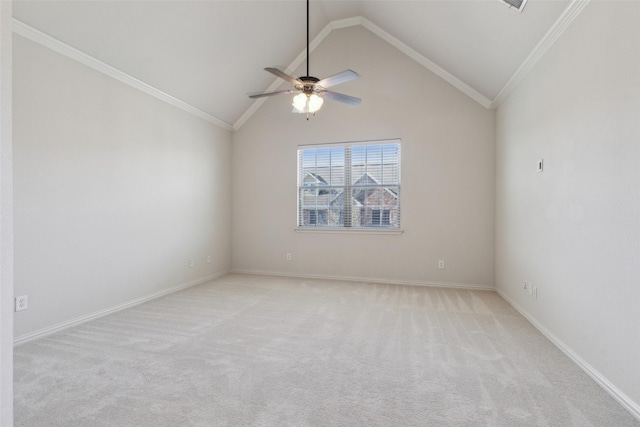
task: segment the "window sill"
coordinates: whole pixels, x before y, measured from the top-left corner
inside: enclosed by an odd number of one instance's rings
[[[390,235],[396,235],[403,234],[403,229],[367,228],[358,228],[336,227],[296,227],[294,231],[304,233],[318,233],[341,234],[367,234]]]

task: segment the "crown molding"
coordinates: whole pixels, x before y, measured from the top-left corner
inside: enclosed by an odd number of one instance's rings
[[[234,130],[239,130],[242,125],[267,101],[267,98],[258,98],[233,125]],[[321,31],[309,44],[309,53],[313,52],[320,44],[331,32],[334,29],[333,22],[329,22]],[[306,47],[285,70],[289,75],[291,70],[295,70],[301,65],[306,58]],[[275,91],[283,83],[282,79],[276,78],[272,83],[265,91],[266,92]]]
[[[499,107],[509,95],[532,69],[563,33],[573,21],[586,6],[590,0],[573,0],[544,36],[516,71],[491,103],[490,108],[494,109]]]
[[[432,61],[416,51],[398,39],[388,33],[370,21],[363,17],[359,17],[360,21],[360,25],[372,32],[426,68],[486,108],[490,108],[492,101]]]
[[[562,34],[591,0],[572,0],[560,17],[555,22],[497,95],[495,99],[491,100],[404,43],[364,17],[360,16],[330,22],[310,44],[310,51],[314,50],[332,30],[361,25],[452,85],[487,109],[496,109],[518,85]],[[261,98],[255,101],[233,126],[237,130],[249,119],[266,100],[266,98]],[[304,49],[288,68],[293,69],[298,67],[305,57]],[[274,91],[282,83],[278,78],[266,91]]]
[[[13,17],[13,32],[30,40],[40,44],[54,51],[119,81],[178,108],[217,126],[230,131],[234,130],[233,126],[202,111],[144,82],[89,55],[49,35],[34,28]]]
[[[322,31],[316,36],[310,44],[309,48],[311,52],[334,30],[357,26],[362,26],[390,44],[432,72],[437,75],[468,96],[486,108],[490,108],[491,104],[490,100],[433,62],[365,18],[361,16],[332,21],[324,27]],[[266,102],[267,98],[258,98],[250,107],[233,125],[234,129],[237,130]],[[296,69],[306,58],[306,52],[304,49],[287,68],[290,70]],[[267,92],[276,90],[282,82],[281,78],[276,80],[264,91]]]
[[[369,20],[361,16],[333,21],[326,25],[318,35],[310,42],[309,49],[312,53],[328,35],[334,30],[356,26],[362,26],[390,44],[486,108],[491,109],[498,108],[501,104],[531,70],[591,0],[573,0],[516,71],[494,99],[489,99],[432,61],[416,51]],[[208,114],[142,81],[52,37],[18,20],[13,17],[13,32],[40,44],[113,78],[217,126],[230,131],[239,130],[246,121],[266,102],[267,98],[258,98],[232,125]],[[288,65],[287,70],[297,69],[307,57],[305,49]],[[275,79],[265,91],[274,91],[283,83],[280,79]]]

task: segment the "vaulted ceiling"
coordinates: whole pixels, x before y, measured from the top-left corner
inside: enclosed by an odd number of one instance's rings
[[[275,85],[275,77],[263,71],[264,67],[277,65],[294,68],[302,62],[306,41],[306,4],[304,0],[286,0],[225,1],[219,0],[181,1],[55,1],[15,0],[13,6],[14,24],[46,34],[190,106],[230,129],[241,125],[256,102],[247,97],[247,92],[261,91]],[[332,30],[353,25],[362,25],[390,42],[488,108],[493,107],[531,59],[564,23],[576,0],[529,0],[521,14],[498,0],[428,0],[416,1],[388,0],[311,0],[310,37],[318,43]],[[335,63],[335,72],[343,71],[344,66]],[[356,70],[365,77],[368,70]],[[313,75],[313,52],[310,60]]]

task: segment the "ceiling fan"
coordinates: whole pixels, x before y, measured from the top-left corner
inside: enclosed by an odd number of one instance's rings
[[[326,98],[351,105],[359,105],[362,99],[327,90],[329,88],[355,79],[359,77],[357,73],[351,70],[346,70],[334,75],[321,80],[315,77],[309,75],[309,0],[307,0],[307,40],[306,51],[307,55],[306,68],[306,75],[298,78],[289,75],[278,67],[267,67],[265,70],[286,81],[292,84],[295,88],[262,93],[254,93],[249,95],[250,98],[259,98],[288,93],[289,94],[295,94],[293,101],[294,112],[301,113],[306,113],[308,121],[310,113],[314,115],[321,107],[323,103],[323,98]]]

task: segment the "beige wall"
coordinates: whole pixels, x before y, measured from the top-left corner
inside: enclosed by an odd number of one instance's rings
[[[0,426],[13,426],[13,420],[13,202],[12,173],[12,21],[12,1],[0,1]]]
[[[636,415],[640,417],[640,309],[640,25],[640,2],[591,2],[498,111],[497,120],[497,187],[496,284],[499,291],[553,337],[585,367],[590,368],[614,394],[620,392],[635,402]],[[521,288],[525,279],[537,286],[538,298],[533,298]],[[545,172],[536,174],[536,161],[544,157]]]
[[[225,273],[230,269],[230,133],[19,36],[14,36],[14,84],[15,294],[29,296],[29,309],[15,314],[15,333],[18,337],[208,277]],[[189,259],[194,260],[194,268],[189,268]],[[212,263],[205,263],[208,255],[212,256]]]
[[[363,105],[353,108],[327,100],[318,115],[306,121],[304,116],[291,113],[290,96],[285,95],[269,99],[241,129],[233,135],[233,270],[313,276],[362,278],[400,282],[434,283],[493,286],[495,113],[481,106],[364,28],[352,27],[333,31],[311,55],[311,74],[321,78],[349,68],[363,73],[360,80],[335,87],[336,91],[363,98]],[[296,145],[387,138],[402,138],[402,235],[304,233],[296,232]],[[439,259],[446,260],[446,269],[438,270],[437,265]],[[286,252],[292,253],[293,261],[286,261]],[[305,74],[301,68],[295,75]]]

